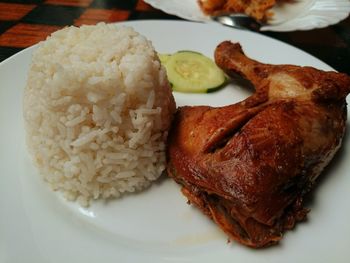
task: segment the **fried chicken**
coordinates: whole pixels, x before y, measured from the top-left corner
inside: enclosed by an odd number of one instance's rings
[[[199,5],[204,13],[211,16],[234,13],[244,13],[260,21],[266,21],[271,15],[270,9],[276,4],[276,0],[265,0],[261,1],[257,0],[198,0]]]
[[[303,67],[291,65],[272,65],[260,63],[247,57],[239,44],[225,41],[216,48],[215,55],[216,63],[230,76],[239,75],[249,80],[255,87],[255,93],[241,102],[223,107],[195,106],[186,106],[178,109],[169,137],[168,148],[168,174],[181,185],[183,194],[205,214],[211,218],[229,237],[253,248],[268,246],[277,243],[282,237],[283,232],[294,227],[296,222],[305,219],[308,211],[303,205],[303,197],[309,191],[324,168],[329,163],[340,146],[345,132],[347,111],[345,98],[350,91],[350,78],[345,74],[323,71],[310,67]]]

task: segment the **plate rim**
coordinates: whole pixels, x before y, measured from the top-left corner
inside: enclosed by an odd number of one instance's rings
[[[161,23],[187,23],[199,25],[204,26],[214,26],[221,27],[221,25],[214,23],[204,23],[196,21],[184,20],[178,20],[156,19],[141,19],[139,20],[129,20],[117,22],[108,23],[108,24],[119,25],[123,25],[128,26],[128,24],[132,24]],[[317,57],[300,48],[296,47],[291,44],[278,39],[272,37],[272,36],[260,34],[256,32],[235,28],[230,29],[235,30],[249,34],[257,35],[257,36],[268,39],[271,41],[277,42],[290,48],[297,50],[305,55],[317,60],[331,71],[339,72],[324,61]],[[24,53],[28,52],[29,49],[33,49],[37,48],[41,41],[35,44],[25,48],[0,62],[0,68],[6,64],[11,60],[16,58]]]

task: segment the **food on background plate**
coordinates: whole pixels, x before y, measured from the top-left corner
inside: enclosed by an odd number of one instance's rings
[[[217,90],[223,86],[226,81],[226,77],[223,71],[211,59],[200,53],[192,51],[179,51],[173,54],[159,54],[161,62],[166,69],[168,78],[173,90],[175,91],[187,93],[205,93]]]
[[[284,231],[293,228],[297,222],[305,219],[308,211],[303,205],[303,197],[309,191],[324,168],[331,160],[341,145],[346,126],[346,97],[350,90],[350,77],[345,74],[321,71],[311,67],[302,67],[291,65],[274,65],[264,64],[247,57],[239,44],[226,41],[217,46],[215,53],[215,62],[230,76],[237,74],[249,80],[255,86],[256,92],[251,96],[241,102],[223,107],[195,106],[180,107],[176,114],[169,137],[168,148],[168,174],[182,186],[182,191],[191,203],[197,206],[221,228],[231,238],[251,247],[263,247],[277,243],[282,237]]]
[[[77,200],[84,206],[88,205],[90,199],[117,197],[125,192],[133,192],[144,188],[159,177],[165,168],[165,144],[169,127],[175,110],[175,104],[165,72],[150,41],[129,27],[101,24],[95,26],[69,27],[53,33],[47,40],[41,43],[33,55],[24,96],[24,114],[27,142],[31,155],[40,172],[53,189],[62,191],[69,200]]]
[[[202,11],[206,14],[212,16],[224,15],[232,13],[244,13],[250,16],[259,21],[266,21],[272,16],[272,12],[269,10],[277,3],[275,2],[279,0],[198,0],[199,5]]]

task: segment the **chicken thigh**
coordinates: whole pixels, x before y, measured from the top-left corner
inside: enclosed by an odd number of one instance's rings
[[[303,207],[303,196],[308,192],[323,169],[329,163],[340,146],[345,132],[346,122],[346,97],[350,90],[350,78],[345,74],[321,71],[311,67],[303,67],[291,65],[272,65],[260,63],[245,56],[240,44],[225,41],[215,49],[215,61],[229,76],[239,75],[251,82],[255,88],[254,94],[241,102],[223,107],[195,106],[186,106],[178,109],[169,137],[168,150],[168,175],[182,186],[182,191],[189,201],[198,207],[218,225],[230,238],[251,247],[263,247],[277,243],[285,230],[293,228],[296,222],[305,219],[308,210]]]

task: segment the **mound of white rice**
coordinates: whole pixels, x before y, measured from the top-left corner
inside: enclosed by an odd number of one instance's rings
[[[175,108],[175,103],[164,71],[150,41],[136,32],[132,28],[105,24],[101,23],[95,26],[69,27],[54,33],[34,51],[24,96],[24,115],[28,147],[40,172],[53,189],[63,191],[68,200],[78,200],[81,205],[88,205],[90,199],[117,197],[124,192],[132,192],[142,189],[159,177],[165,168],[165,141]]]

